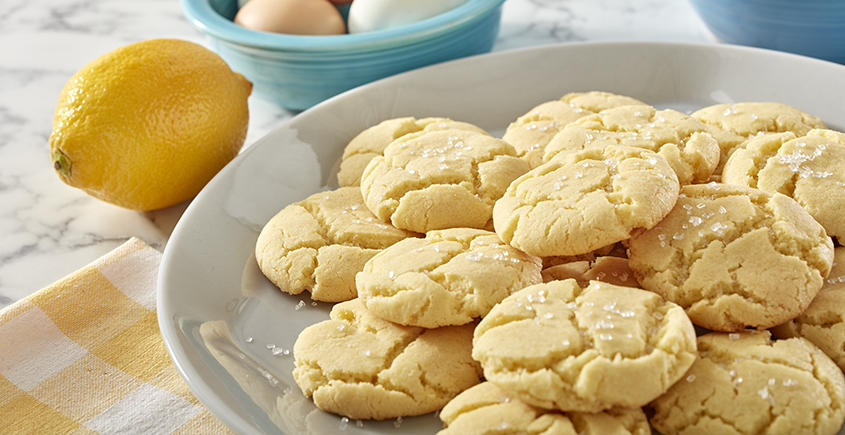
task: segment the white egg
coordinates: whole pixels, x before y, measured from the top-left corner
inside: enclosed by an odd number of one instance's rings
[[[440,14],[455,8],[469,0],[354,0],[349,7],[347,25],[349,33],[357,33],[394,28],[423,20]]]

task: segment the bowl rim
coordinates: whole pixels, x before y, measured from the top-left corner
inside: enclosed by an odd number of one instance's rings
[[[352,34],[330,35],[296,35],[272,33],[247,29],[222,16],[211,7],[209,0],[180,0],[182,11],[191,24],[207,36],[233,44],[262,49],[285,51],[347,51],[352,50],[369,51],[431,38],[440,34],[451,32],[479,19],[502,5],[505,0],[469,0],[455,8],[441,14],[413,23],[395,28]]]

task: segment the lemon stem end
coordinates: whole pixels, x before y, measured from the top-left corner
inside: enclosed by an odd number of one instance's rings
[[[61,176],[65,178],[69,178],[71,174],[71,161],[65,154],[58,150],[55,150],[53,154],[53,167]]]

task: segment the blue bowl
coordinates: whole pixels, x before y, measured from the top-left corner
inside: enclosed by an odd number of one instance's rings
[[[714,36],[722,42],[783,51],[822,59],[838,63],[845,63],[845,1],[839,0],[690,0],[693,7]]]
[[[180,0],[181,8],[188,19],[197,29],[206,34],[210,45],[234,70],[242,74],[253,83],[253,91],[256,96],[294,110],[303,110],[333,96],[363,84],[402,72],[432,64],[490,51],[498,36],[503,0],[469,0],[457,8],[419,22],[392,29],[353,34],[316,36],[280,34],[249,30],[232,22],[238,8],[237,0]]]

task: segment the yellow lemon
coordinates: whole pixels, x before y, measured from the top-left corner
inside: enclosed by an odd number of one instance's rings
[[[194,197],[213,176],[238,154],[246,137],[249,115],[247,101],[252,89],[251,83],[230,68],[217,54],[195,43],[174,39],[154,39],[121,47],[94,60],[75,73],[61,91],[49,140],[53,167],[64,182],[104,201],[135,210],[153,210],[176,204]]]

